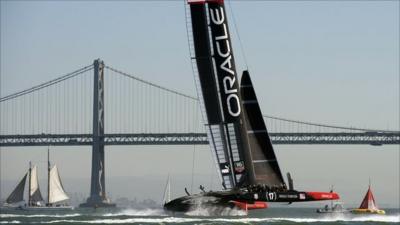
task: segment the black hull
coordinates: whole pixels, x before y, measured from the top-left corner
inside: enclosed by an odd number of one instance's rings
[[[165,210],[177,212],[187,212],[199,208],[212,208],[216,207],[246,209],[256,209],[267,208],[267,206],[263,207],[251,207],[260,202],[285,202],[287,203],[298,202],[332,200],[340,199],[339,198],[338,194],[333,192],[301,192],[293,190],[287,191],[271,191],[249,192],[246,190],[232,190],[230,191],[208,192],[177,198],[163,205]]]
[[[217,197],[215,196],[194,195],[192,196],[186,196],[172,200],[164,205],[164,209],[175,212],[188,212],[194,210],[198,208],[207,208],[211,209],[218,208],[235,208],[235,204],[231,202],[226,198]]]

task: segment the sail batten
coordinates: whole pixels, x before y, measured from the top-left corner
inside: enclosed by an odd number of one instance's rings
[[[58,170],[56,165],[55,165],[51,168],[50,172],[49,189],[49,197],[48,202],[51,204],[63,201],[70,199],[69,198],[65,192],[62,184],[61,181]]]
[[[24,192],[25,188],[26,179],[27,179],[28,174],[27,172],[24,176],[13,191],[8,197],[6,200],[7,203],[10,204],[19,202],[23,201]]]

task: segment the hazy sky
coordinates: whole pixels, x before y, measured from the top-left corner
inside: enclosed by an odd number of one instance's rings
[[[245,68],[243,57],[245,55],[263,113],[286,118],[330,124],[381,129],[399,130],[399,1],[393,1],[233,1],[231,4],[243,46],[244,54],[241,50],[231,17],[231,31],[235,33],[233,46],[239,70]],[[89,64],[96,58],[102,58],[106,64],[157,83],[191,95],[196,95],[188,52],[183,1],[98,1],[62,1],[58,2],[42,1],[1,1],[0,21],[1,29],[1,86],[0,95],[4,96],[46,81]],[[399,206],[399,146],[384,146],[380,147],[348,145],[344,146],[319,145],[315,146],[276,145],[275,149],[283,172],[291,171],[299,190],[328,190],[333,183],[345,202],[357,204],[361,201],[371,176],[378,203]],[[106,148],[106,168],[107,190],[113,196],[158,196],[163,191],[143,188],[147,181],[134,183],[142,176],[153,178],[163,186],[164,178],[168,172],[180,182],[174,190],[175,196],[183,194],[183,186],[190,186],[190,175],[193,146],[119,146]],[[53,159],[59,166],[67,190],[88,193],[89,183],[78,186],[72,185],[73,179],[90,177],[90,149],[86,147],[57,147],[52,151]],[[45,161],[45,147],[1,148],[1,198],[5,198],[15,184],[5,181],[20,179],[26,169],[28,160]],[[195,185],[215,183],[213,189],[218,187],[208,146],[196,146],[196,172]],[[132,185],[114,185],[115,177],[123,177]]]

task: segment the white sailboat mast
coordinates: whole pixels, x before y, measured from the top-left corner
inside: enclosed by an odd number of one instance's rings
[[[32,205],[31,204],[31,187],[32,189],[31,184],[31,174],[32,172],[31,161],[29,161],[29,181],[28,196],[28,206]]]

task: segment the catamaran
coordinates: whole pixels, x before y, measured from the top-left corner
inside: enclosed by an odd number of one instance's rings
[[[49,159],[49,149],[48,152],[48,197],[46,204],[40,190],[38,180],[37,165],[32,166],[29,162],[29,170],[23,177],[16,187],[6,200],[5,207],[26,210],[72,210],[74,207],[67,205],[67,201],[69,198],[64,190],[59,174],[57,166],[55,164],[52,168]],[[24,194],[26,179],[28,179],[28,200],[27,204],[24,204]]]
[[[259,106],[254,88],[248,71],[244,71],[241,77],[240,86],[235,66],[226,14],[223,0],[188,0],[192,32],[193,36],[188,41],[194,40],[191,49],[195,50],[192,56],[196,83],[204,122],[206,127],[208,140],[223,188],[221,191],[203,191],[202,193],[184,196],[165,203],[163,207],[167,210],[184,212],[200,207],[211,207],[220,206],[247,210],[268,208],[267,202],[285,202],[289,203],[296,202],[330,200],[340,199],[336,192],[308,192],[295,190],[290,174],[288,174],[289,188],[285,183]]]

